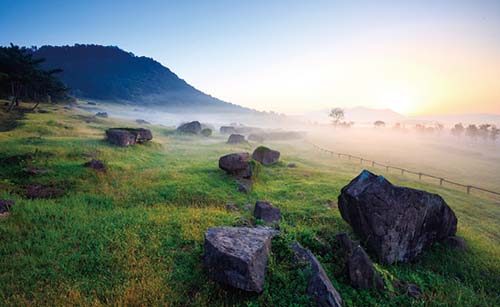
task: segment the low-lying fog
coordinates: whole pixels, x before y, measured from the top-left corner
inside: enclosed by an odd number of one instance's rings
[[[111,104],[100,104],[96,106],[89,105],[82,107],[92,112],[107,111],[110,117],[122,118],[132,120],[142,119],[154,124],[175,127],[182,123],[197,120],[214,128],[218,131],[220,126],[234,125],[259,128],[261,132],[288,131],[300,132],[300,136],[317,145],[338,152],[360,156],[364,158],[425,173],[433,174],[459,183],[475,185],[500,192],[500,134],[495,138],[492,134],[464,130],[455,134],[451,132],[452,126],[448,123],[441,127],[435,122],[424,122],[419,126],[414,122],[407,122],[396,127],[396,123],[386,123],[385,127],[374,127],[373,122],[354,123],[351,128],[336,128],[326,122],[324,116],[317,121],[301,118],[268,113],[264,115],[224,113],[194,112],[182,112],[174,113],[141,107],[127,107]],[[240,132],[248,137],[252,130]],[[303,146],[311,146],[303,142],[294,143]],[[463,123],[466,129],[469,123]]]

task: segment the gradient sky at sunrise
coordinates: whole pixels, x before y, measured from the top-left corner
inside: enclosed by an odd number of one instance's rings
[[[156,59],[194,86],[218,98],[261,110],[272,110],[290,113],[336,106],[346,107],[363,105],[368,107],[389,108],[405,114],[460,113],[500,113],[500,0],[368,1],[120,1],[0,1],[0,44],[30,45],[89,43],[118,46],[128,51]]]

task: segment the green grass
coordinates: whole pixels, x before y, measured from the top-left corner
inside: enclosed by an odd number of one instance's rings
[[[498,306],[500,283],[500,206],[498,201],[394,174],[383,174],[394,183],[423,189],[441,194],[459,217],[458,234],[466,239],[470,249],[465,253],[455,252],[437,244],[412,264],[377,265],[387,281],[397,279],[418,284],[424,292],[423,300],[413,300],[393,289],[382,292],[353,290],[347,283],[335,254],[333,238],[338,231],[351,231],[335,207],[326,206],[329,201],[335,203],[341,188],[360,172],[361,166],[357,163],[332,158],[301,142],[265,144],[282,152],[281,162],[271,167],[262,167],[251,194],[238,194],[234,181],[218,169],[218,157],[231,152],[254,150],[255,144],[228,145],[219,134],[209,137],[179,136],[162,127],[153,127],[154,142],[127,148],[119,148],[103,142],[105,128],[114,126],[137,125],[110,119],[93,119],[86,113],[43,105],[49,114],[28,113],[16,129],[0,133],[0,160],[14,156],[31,154],[34,160],[0,163],[0,199],[14,199],[16,203],[9,217],[0,219],[0,306],[307,306],[312,300],[305,294],[306,278],[292,260],[289,243],[296,240],[315,253],[343,298],[346,306]],[[281,235],[274,239],[264,292],[259,295],[249,294],[222,286],[210,280],[202,264],[204,234],[207,228],[222,225],[245,225],[253,219],[244,205],[265,199],[282,209]],[[64,187],[65,195],[56,199],[30,200],[23,197],[23,187],[29,183],[51,184]],[[93,154],[107,164],[108,172],[103,174],[84,168],[83,163],[89,160],[83,154]],[[29,166],[50,169],[50,173],[32,177],[23,175],[22,168]],[[226,202],[239,205],[240,213],[225,211]],[[297,168],[285,167],[290,162],[297,163]]]

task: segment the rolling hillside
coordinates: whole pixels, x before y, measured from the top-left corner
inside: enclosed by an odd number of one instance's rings
[[[81,98],[114,101],[123,101],[134,104],[155,106],[171,108],[207,108],[219,111],[237,111],[244,112],[249,110],[236,105],[219,100],[198,90],[179,77],[169,69],[151,58],[136,56],[117,47],[94,45],[77,45],[71,46],[43,46],[35,51],[35,56],[47,59],[44,65],[48,68],[61,68],[65,71],[60,76],[67,86],[71,88],[71,94]]]

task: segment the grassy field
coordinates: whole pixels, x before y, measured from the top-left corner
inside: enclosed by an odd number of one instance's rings
[[[342,219],[335,205],[340,189],[362,170],[358,163],[334,159],[315,150],[304,142],[265,144],[282,151],[282,161],[273,167],[263,167],[252,192],[248,194],[237,193],[235,182],[218,169],[218,157],[227,153],[253,150],[257,144],[234,146],[225,144],[225,137],[217,135],[209,138],[180,136],[161,126],[152,127],[154,138],[152,142],[127,148],[114,147],[103,141],[105,128],[135,124],[109,119],[96,119],[81,111],[53,106],[41,106],[50,113],[27,113],[16,128],[10,121],[9,131],[0,132],[0,199],[14,199],[16,203],[9,217],[0,218],[0,306],[309,306],[311,299],[305,295],[306,281],[292,260],[288,244],[296,239],[315,253],[348,306],[500,306],[500,205],[498,200],[481,197],[394,174],[384,174],[394,183],[439,193],[455,211],[459,220],[458,234],[467,240],[469,251],[461,253],[436,245],[413,264],[377,265],[387,284],[397,279],[418,284],[425,294],[422,300],[413,300],[391,287],[382,292],[353,290],[348,284],[332,247],[334,234],[341,231],[350,232],[350,228]],[[202,264],[204,234],[207,228],[222,225],[246,225],[252,223],[251,211],[244,206],[257,200],[267,200],[282,209],[281,235],[274,239],[264,292],[259,295],[248,294],[224,287],[210,280]],[[64,195],[55,199],[29,200],[22,195],[27,184],[37,183],[63,188]],[[104,175],[83,167],[83,163],[89,160],[86,153],[106,162],[108,170]],[[22,170],[27,167],[50,169],[49,173],[29,177]],[[235,203],[240,209],[238,213],[226,211],[226,203]],[[289,162],[297,163],[297,168],[287,168]]]

